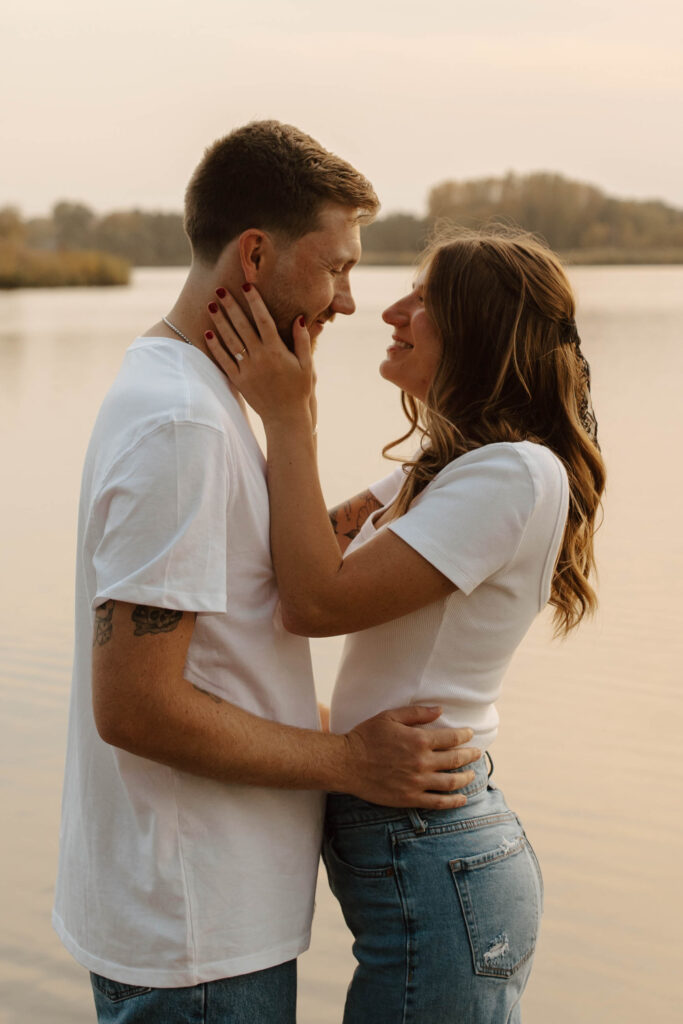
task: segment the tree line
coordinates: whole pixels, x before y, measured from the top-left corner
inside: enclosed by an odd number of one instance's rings
[[[82,210],[88,209],[78,204],[57,204],[51,217],[24,220],[16,207],[0,207],[0,288],[84,286],[95,285],[124,285],[129,282],[131,264],[129,260],[93,242],[90,238],[77,236],[73,245],[68,238],[60,234],[59,207],[63,205]]]
[[[33,250],[65,252],[70,251],[96,250],[113,254],[136,266],[160,266],[187,265],[190,257],[189,245],[182,226],[182,217],[175,213],[148,212],[136,209],[99,215],[83,203],[66,201],[55,203],[49,216],[24,219],[16,208],[6,207],[0,211],[0,240],[8,238]]]
[[[475,227],[500,222],[518,226],[542,236],[551,247],[574,262],[683,262],[683,211],[659,201],[620,200],[609,196],[597,187],[551,173],[534,174],[445,181],[430,189],[425,218],[409,213],[391,213],[363,228],[364,260],[371,263],[411,262],[441,223]],[[0,286],[22,283],[19,265],[42,267],[41,274],[55,278],[44,283],[62,283],[67,263],[73,273],[79,262],[96,280],[92,283],[108,283],[100,278],[110,276],[113,283],[123,283],[127,276],[126,266],[188,266],[190,249],[179,213],[150,212],[137,209],[98,214],[81,202],[58,201],[48,216],[24,219],[15,207],[0,208]]]
[[[607,195],[597,187],[568,179],[558,174],[541,172],[525,175],[508,174],[504,176],[463,181],[449,180],[434,186],[429,192],[426,218],[419,218],[409,214],[391,214],[368,226],[364,232],[364,246],[375,262],[381,262],[383,255],[418,253],[440,224],[448,223],[474,228],[497,222],[521,227],[543,237],[554,250],[578,262],[683,262],[683,211],[659,201],[620,200]]]

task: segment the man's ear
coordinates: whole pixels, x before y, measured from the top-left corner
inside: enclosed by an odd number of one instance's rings
[[[260,279],[270,271],[274,262],[275,250],[272,238],[267,232],[257,229],[248,229],[239,236],[238,243],[241,268],[246,282],[257,285]]]

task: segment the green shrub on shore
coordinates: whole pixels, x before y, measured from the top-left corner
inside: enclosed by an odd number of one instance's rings
[[[9,289],[31,287],[97,286],[126,285],[130,278],[130,265],[126,260],[108,253],[96,251],[41,250],[31,249],[9,242],[0,242],[0,289]]]

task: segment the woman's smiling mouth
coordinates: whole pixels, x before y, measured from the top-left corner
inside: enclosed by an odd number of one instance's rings
[[[392,334],[392,344],[387,348],[387,352],[390,353],[396,351],[410,350],[414,347],[412,344],[399,338]]]

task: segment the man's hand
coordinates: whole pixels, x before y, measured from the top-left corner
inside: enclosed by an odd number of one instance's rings
[[[448,774],[479,757],[480,752],[459,746],[471,737],[471,730],[415,728],[436,720],[441,709],[411,707],[382,713],[363,723],[346,736],[299,728],[260,718],[185,680],[183,672],[195,621],[194,613],[109,601],[96,608],[93,641],[93,711],[98,732],[105,742],[134,754],[197,775],[222,781],[280,788],[338,790],[384,805],[442,808],[461,806],[466,799],[452,792],[471,781],[471,773]]]
[[[445,728],[425,729],[417,727],[435,721],[441,713],[441,708],[411,706],[384,712],[358,725],[346,735],[348,756],[344,771],[345,790],[370,802],[388,806],[445,809],[460,807],[466,803],[466,797],[456,792],[474,779],[473,771],[454,771],[481,758],[481,750],[463,746],[474,735],[470,728]]]

